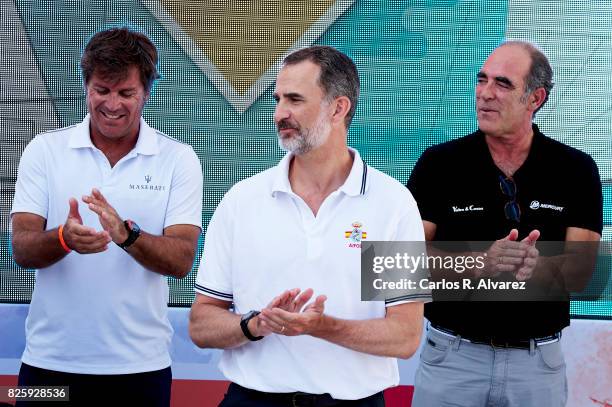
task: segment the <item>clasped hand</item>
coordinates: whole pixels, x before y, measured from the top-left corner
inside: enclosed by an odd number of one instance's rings
[[[273,299],[261,312],[256,318],[255,330],[254,334],[258,336],[265,336],[273,333],[288,336],[292,336],[312,334],[319,328],[323,320],[326,296],[322,295],[317,296],[315,300],[306,305],[311,299],[314,293],[310,287],[302,292],[300,288],[295,288],[285,291]]]
[[[122,243],[127,239],[128,233],[124,226],[123,221],[116,211],[107,201],[100,191],[94,188],[91,195],[86,195],[82,197],[83,202],[87,204],[89,209],[97,214],[103,230],[97,231],[91,227],[83,225],[83,221],[79,212],[77,199],[73,198],[69,198],[69,213],[63,229],[63,238],[68,247],[82,254],[98,253],[107,250],[108,244],[112,241],[116,243]]]
[[[518,234],[518,229],[512,229],[508,235],[502,239],[495,241],[491,246],[487,252],[487,258],[483,273],[477,277],[494,277],[503,272],[513,273],[518,281],[524,281],[533,277],[533,273],[537,263],[539,252],[535,245],[540,235],[539,230],[533,230],[527,237],[517,242]]]

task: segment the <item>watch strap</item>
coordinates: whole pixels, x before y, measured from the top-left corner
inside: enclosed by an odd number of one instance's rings
[[[130,220],[126,220],[123,222],[128,234],[127,239],[122,243],[116,244],[124,250],[133,244],[137,240],[140,235],[140,228],[136,226],[135,228],[131,226],[136,224]]]
[[[257,337],[253,335],[252,334],[249,330],[248,328],[248,324],[250,320],[260,314],[260,311],[258,311],[252,310],[246,314],[242,315],[241,319],[240,324],[241,329],[246,338],[247,338],[251,341],[256,341],[260,340],[264,338],[263,336],[259,336]]]

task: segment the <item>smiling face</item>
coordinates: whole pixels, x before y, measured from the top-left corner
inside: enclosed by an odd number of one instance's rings
[[[87,99],[87,107],[90,114],[90,126],[91,138],[95,145],[97,140],[107,142],[129,140],[137,138],[139,130],[140,118],[148,96],[141,81],[140,75],[137,67],[133,66],[128,69],[127,75],[119,80],[105,79],[101,77],[95,72],[86,85]]]
[[[492,136],[498,136],[514,133],[523,128],[530,127],[534,111],[533,105],[534,94],[525,94],[526,85],[525,80],[531,65],[531,58],[528,52],[520,46],[514,45],[506,45],[498,48],[488,57],[478,74],[478,82],[476,88],[476,105],[479,128],[486,134]]]
[[[277,128],[280,147],[297,155],[305,154],[325,144],[329,138],[331,131],[330,112],[330,105],[325,99],[325,94],[319,83],[320,67],[309,60],[284,66],[278,74],[274,96],[277,103],[274,115],[274,120]]]

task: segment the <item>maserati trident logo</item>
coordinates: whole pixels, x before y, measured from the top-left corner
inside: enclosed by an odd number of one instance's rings
[[[149,174],[145,174],[147,175],[144,175],[145,184],[137,183],[132,184],[128,184],[128,188],[131,190],[138,190],[159,191],[165,191],[166,189],[166,185],[159,185],[151,184],[152,178],[153,177]]]

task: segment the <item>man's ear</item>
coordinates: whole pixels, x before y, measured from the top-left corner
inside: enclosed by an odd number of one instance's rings
[[[532,93],[530,97],[530,104],[534,111],[538,109],[543,104],[546,99],[546,90],[541,87],[532,92]]]
[[[339,121],[344,123],[346,117],[351,108],[351,102],[349,98],[345,96],[340,96],[335,99],[334,104],[334,110],[332,115],[333,121]]]

